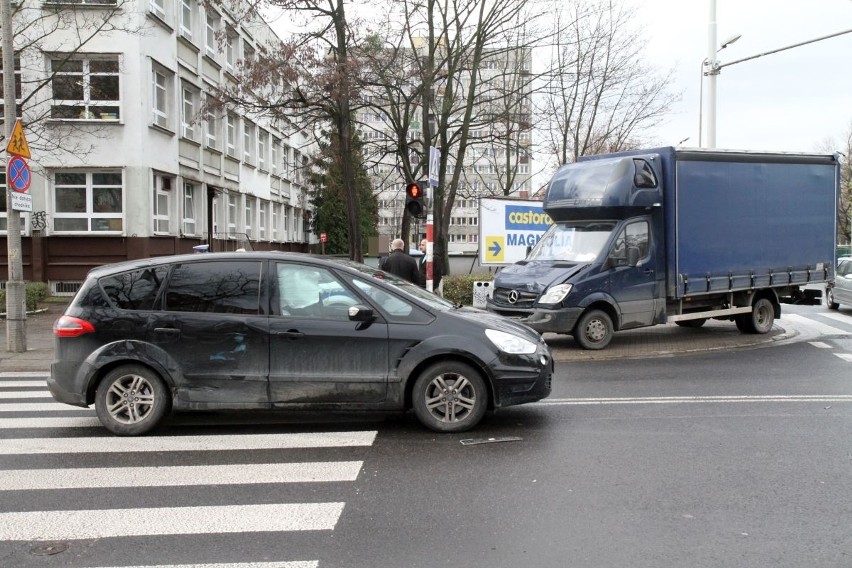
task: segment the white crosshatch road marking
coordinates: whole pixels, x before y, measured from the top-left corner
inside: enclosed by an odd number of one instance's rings
[[[151,487],[180,486],[302,483],[355,481],[362,466],[362,461],[343,461],[337,462],[257,463],[207,466],[124,467],[116,468],[81,468],[14,470],[0,470],[0,491],[88,488]]]
[[[57,411],[80,410],[85,410],[81,407],[77,407],[68,405],[53,401],[55,402],[43,403],[0,403],[0,412],[34,412]]]
[[[835,353],[833,354],[847,362],[852,362],[852,354],[846,353]]]
[[[55,417],[33,418],[8,418],[0,417],[0,429],[34,429],[59,428],[102,427],[101,422],[95,417]]]
[[[797,329],[803,328],[810,331],[818,333],[820,335],[852,335],[852,332],[832,326],[818,322],[810,318],[795,314],[784,314],[781,318],[781,323],[788,321]]]
[[[52,395],[46,389],[41,391],[4,391],[0,392],[0,400],[14,399],[47,398],[52,398]]]
[[[823,342],[815,341],[813,342],[809,342],[811,345],[817,348],[825,349],[829,349],[832,347],[831,346]]]
[[[0,540],[39,541],[55,541],[140,536],[207,534],[324,530],[333,530],[343,510],[344,502],[308,503],[125,509],[70,510],[0,513]]]
[[[182,436],[154,436],[133,438],[123,437],[118,444],[114,436],[78,438],[28,438],[4,440],[0,447],[0,455],[35,454],[146,452],[187,451],[211,451],[343,447],[371,446],[378,431],[357,431],[355,432],[338,432],[232,435]]]
[[[258,563],[254,562],[244,563],[229,563],[201,564],[195,563],[191,564],[171,565],[158,565],[110,567],[94,567],[97,568],[318,568],[319,561],[296,561],[294,562],[264,562]]]
[[[670,404],[715,403],[796,402],[852,402],[852,395],[769,395],[765,396],[700,396],[613,398],[586,398],[566,399],[550,398],[529,404],[536,405],[587,405]]]
[[[17,381],[0,381],[0,388],[14,387],[29,388],[42,388],[47,390],[46,382],[44,380],[40,381],[24,380],[19,380]]]

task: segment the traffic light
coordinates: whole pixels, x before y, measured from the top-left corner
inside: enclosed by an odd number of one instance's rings
[[[421,181],[419,182],[411,182],[406,185],[406,198],[405,209],[412,217],[419,218],[426,217],[425,192],[427,182]]]

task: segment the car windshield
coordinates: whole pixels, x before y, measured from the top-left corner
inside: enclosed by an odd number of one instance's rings
[[[616,225],[615,221],[585,221],[583,222],[563,222],[552,225],[528,255],[526,260],[589,262],[597,258],[609,239]]]
[[[447,310],[451,309],[455,306],[450,302],[433,293],[429,292],[423,288],[397,276],[365,264],[359,263],[345,259],[335,259],[340,264],[352,268],[372,278],[379,279],[403,293],[410,295],[427,304],[431,307],[440,310]]]

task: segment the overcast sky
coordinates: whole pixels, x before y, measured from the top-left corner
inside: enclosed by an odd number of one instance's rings
[[[852,127],[852,33],[724,67],[717,79],[717,105],[716,144],[717,148],[815,152],[826,138],[841,139]],[[709,0],[634,0],[649,37],[647,60],[659,68],[674,70],[675,91],[682,92],[682,100],[674,106],[671,118],[653,132],[661,145],[676,145],[684,138],[689,138],[682,146],[698,147],[699,102],[701,81],[701,63],[707,54],[709,11]],[[719,43],[736,34],[743,34],[738,41],[718,53],[719,62],[725,63],[846,30],[852,29],[852,0],[716,0],[717,39]]]

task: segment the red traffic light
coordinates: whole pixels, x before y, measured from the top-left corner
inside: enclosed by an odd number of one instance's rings
[[[409,183],[406,187],[407,196],[414,199],[418,199],[422,198],[422,189],[418,183]]]

